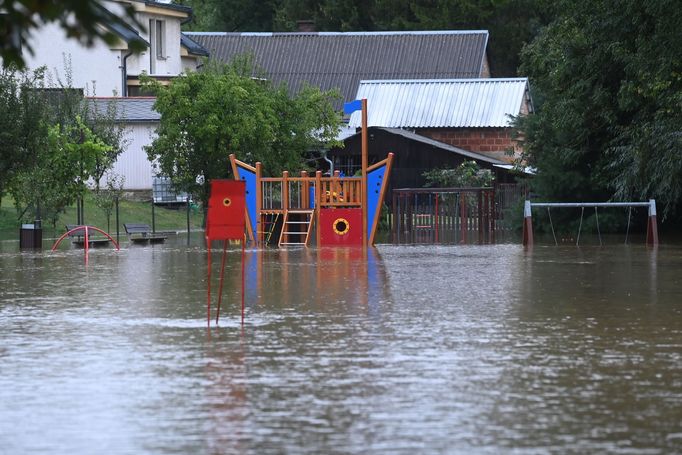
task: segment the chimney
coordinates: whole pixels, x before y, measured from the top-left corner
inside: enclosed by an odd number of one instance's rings
[[[300,32],[307,33],[311,33],[316,32],[314,20],[298,20],[296,24],[297,24],[297,31]]]

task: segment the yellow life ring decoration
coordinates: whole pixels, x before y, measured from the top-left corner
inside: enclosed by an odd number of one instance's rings
[[[231,199],[229,198],[224,198],[223,201],[223,205],[227,207],[229,207],[231,204]]]
[[[348,233],[349,232],[350,226],[349,221],[344,218],[337,218],[333,223],[333,228],[334,232],[338,235],[344,235]]]

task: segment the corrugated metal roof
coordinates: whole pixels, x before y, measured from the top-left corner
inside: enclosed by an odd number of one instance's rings
[[[389,132],[389,133],[401,136],[407,139],[427,144],[440,149],[463,156],[471,159],[488,163],[495,165],[506,165],[506,162],[481,154],[462,149],[412,132],[405,130],[393,128],[375,127],[375,128]],[[362,133],[358,132],[345,138],[344,140]]]
[[[95,98],[87,98],[91,110],[102,115],[108,114],[112,102],[116,109],[115,121],[137,122],[158,122],[162,116],[152,108],[157,98],[151,97],[135,97],[113,98]]]
[[[528,78],[510,78],[508,79],[438,79],[422,80],[365,80],[360,83],[355,99],[367,98],[368,102],[368,125],[397,128],[425,128],[442,127],[453,128],[476,127],[509,127],[509,115],[519,115],[528,90]],[[351,115],[349,127],[361,127],[361,112],[356,112]]]
[[[286,82],[291,90],[296,91],[306,82],[325,90],[336,88],[340,90],[343,101],[349,101],[355,96],[359,82],[364,79],[376,79],[399,78],[405,79],[428,78],[480,78],[488,37],[488,31],[433,31],[429,32],[364,32],[274,33],[185,33],[208,50],[212,58],[228,63],[236,54],[253,53],[256,62],[274,82]]]

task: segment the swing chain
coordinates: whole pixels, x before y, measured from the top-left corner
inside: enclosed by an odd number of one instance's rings
[[[552,220],[551,216],[550,207],[547,207],[547,210],[551,228],[553,236],[555,242],[555,246],[558,246],[558,244],[554,229]]]
[[[579,242],[582,225],[583,221],[584,211],[585,207],[583,206],[581,210],[581,216],[580,221],[579,228],[576,241],[576,246],[579,246]]]

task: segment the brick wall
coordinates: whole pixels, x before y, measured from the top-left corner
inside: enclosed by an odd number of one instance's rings
[[[504,161],[510,162],[520,155],[520,150],[517,144],[512,140],[510,128],[460,128],[456,129],[442,128],[435,128],[433,129],[421,129],[416,131],[416,133],[430,138],[462,149],[479,153]],[[509,150],[514,150],[514,156],[508,154]]]

